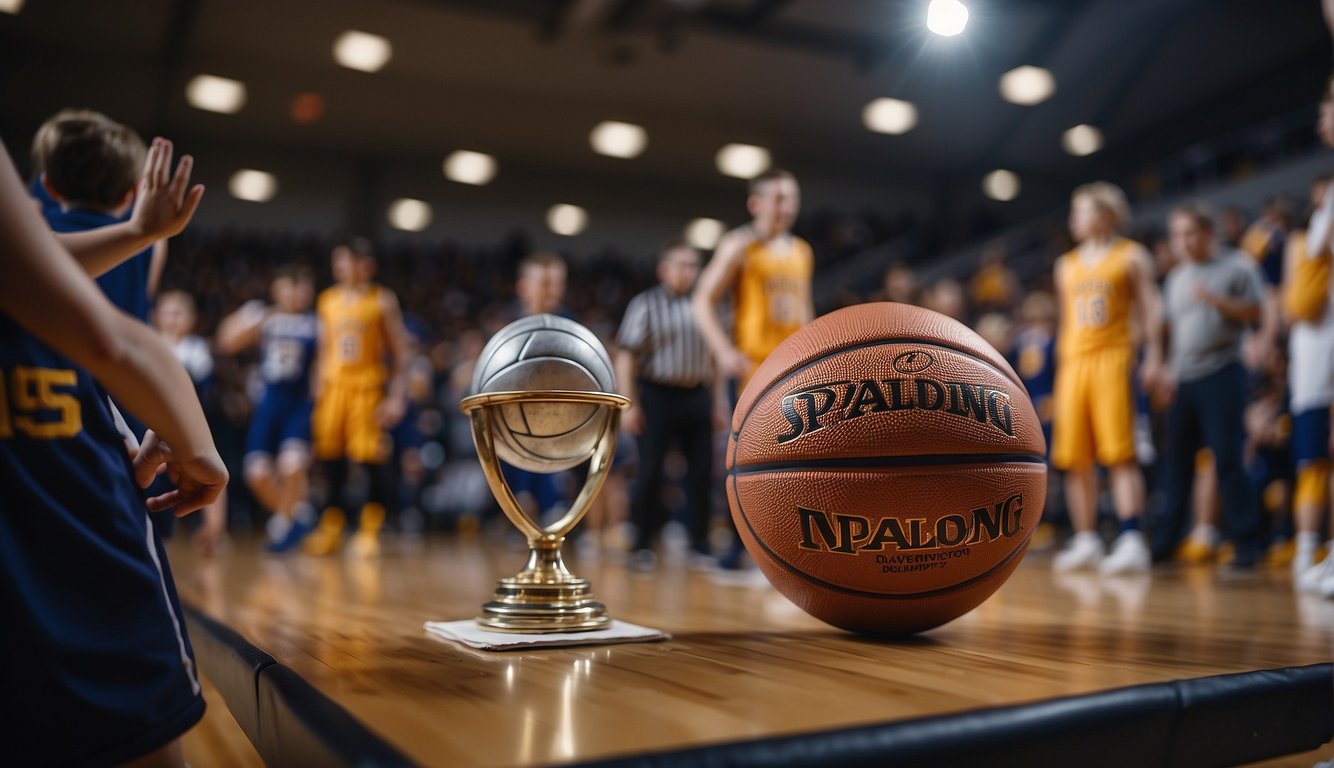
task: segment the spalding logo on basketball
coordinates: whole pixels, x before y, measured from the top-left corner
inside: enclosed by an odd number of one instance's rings
[[[992,594],[1019,564],[1044,506],[1046,485],[1045,440],[1028,396],[1008,362],[976,333],[949,317],[914,306],[880,303],[854,306],[821,317],[786,340],[761,365],[742,394],[734,414],[727,456],[729,506],[747,549],[776,589],[811,614],[838,627],[873,634],[906,634],[935,627],[968,612]]]
[[[541,314],[519,319],[500,330],[487,342],[477,361],[472,382],[472,394],[551,390],[615,392],[613,369],[608,353],[594,334],[579,323],[555,315]],[[502,405],[497,423],[495,450],[500,459],[513,466],[530,471],[549,473],[570,469],[591,457],[610,412],[594,404],[528,402]]]

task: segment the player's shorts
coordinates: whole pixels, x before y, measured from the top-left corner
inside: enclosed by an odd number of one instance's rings
[[[244,450],[247,457],[255,454],[277,455],[285,445],[295,442],[310,443],[313,405],[309,398],[301,395],[285,395],[267,389],[252,415]]]
[[[5,620],[5,639],[0,642],[0,711],[5,714],[3,765],[115,765],[145,755],[173,741],[201,719],[205,708],[184,623],[160,538],[148,532],[146,513],[114,509],[121,503],[113,487],[106,499],[89,496],[88,505],[98,505],[79,521],[36,506],[23,509],[0,507],[7,524],[0,524],[0,582],[6,586],[0,604]],[[60,557],[34,556],[55,547]]]
[[[1294,463],[1299,467],[1307,462],[1329,459],[1330,425],[1330,408],[1326,406],[1298,412],[1294,415],[1292,421],[1291,450]]]
[[[1108,467],[1135,460],[1134,418],[1135,413],[1132,389],[1133,353],[1128,347],[1069,356],[1061,359],[1057,365],[1054,385],[1051,464],[1060,469],[1089,469],[1096,462]]]
[[[358,463],[385,463],[391,455],[391,440],[376,418],[376,409],[385,397],[380,388],[347,387],[332,383],[325,385],[315,404],[311,424],[315,458],[324,461],[346,458]]]
[[[1294,414],[1320,407],[1328,407],[1334,399],[1334,313],[1327,312],[1325,318],[1315,323],[1299,322],[1293,324],[1289,333],[1289,379],[1290,409]]]

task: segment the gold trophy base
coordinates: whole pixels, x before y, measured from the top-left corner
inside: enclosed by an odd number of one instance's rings
[[[482,612],[475,620],[481,628],[491,631],[534,634],[590,631],[610,628],[611,624],[604,604],[591,598],[590,581],[572,575],[564,566],[560,553],[560,540],[552,541],[530,541],[530,555],[526,568],[514,577],[499,580],[493,600],[483,605]]]

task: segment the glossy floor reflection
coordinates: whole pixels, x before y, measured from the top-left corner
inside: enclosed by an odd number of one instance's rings
[[[490,595],[496,579],[516,572],[525,554],[473,540],[443,538],[389,543],[382,561],[264,557],[257,542],[240,540],[216,560],[199,560],[183,541],[172,546],[172,561],[183,598],[229,625],[300,674],[408,755],[426,765],[533,765],[909,718],[1195,676],[1330,661],[1334,632],[1334,602],[1294,596],[1283,571],[1267,572],[1249,583],[1225,583],[1209,568],[1181,569],[1141,577],[1053,576],[1044,560],[1032,555],[998,593],[973,612],[936,630],[902,642],[871,641],[831,628],[809,617],[767,586],[722,586],[705,575],[667,566],[648,574],[627,572],[619,563],[570,561],[572,570],[589,579],[615,618],[669,631],[675,638],[661,643],[502,653],[474,651],[427,635],[422,622],[470,617]],[[1310,766],[1315,761],[1304,757],[1270,764]]]

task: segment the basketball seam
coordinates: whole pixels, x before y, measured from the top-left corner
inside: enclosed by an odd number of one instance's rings
[[[988,454],[977,454],[911,455],[899,456],[849,457],[820,459],[792,460],[735,466],[728,471],[732,474],[754,474],[772,472],[796,471],[805,469],[854,470],[868,468],[925,467],[970,464],[1047,464],[1045,457],[1039,454],[1019,453],[1004,453]]]
[[[1027,393],[1026,387],[1018,380],[991,362],[967,350],[942,342],[926,340],[913,337],[895,337],[891,338],[853,344],[824,351],[819,357],[801,365],[769,384],[756,396],[742,420],[742,424],[733,434],[739,436],[755,407],[769,392],[803,371],[836,354],[883,345],[912,343],[941,348],[960,354],[988,367]]]
[[[902,595],[877,593],[859,590],[830,583],[801,571],[771,550],[751,525],[749,518],[744,509],[736,479],[736,473],[731,473],[733,492],[736,497],[737,509],[756,543],[769,557],[775,563],[790,573],[816,586],[856,597],[889,600],[913,600],[938,596],[965,589],[987,578],[1005,566],[1020,553],[1026,551],[1027,545],[1037,527],[1032,528],[1014,548],[998,563],[982,573],[952,585],[928,591]]]

